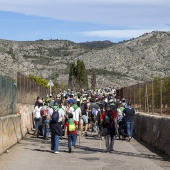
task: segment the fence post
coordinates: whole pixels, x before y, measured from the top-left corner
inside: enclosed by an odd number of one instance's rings
[[[146,112],[146,106],[147,108],[146,103],[146,98],[147,94],[146,90],[147,86],[145,82],[145,95],[144,99],[145,109],[145,114]]]
[[[154,90],[153,79],[152,82],[152,114],[154,114]]]
[[[146,101],[147,111],[149,114],[149,108],[148,95],[148,87],[146,83]]]
[[[141,97],[140,86],[140,82],[139,84],[139,110],[141,113]]]
[[[162,77],[160,80],[160,106],[161,108],[160,107],[161,111],[160,113],[162,116]]]
[[[134,106],[136,106],[135,99],[135,89],[134,92]]]

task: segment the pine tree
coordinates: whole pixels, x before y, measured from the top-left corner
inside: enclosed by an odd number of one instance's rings
[[[82,88],[88,88],[88,81],[87,74],[84,62],[80,60],[78,60],[74,63],[71,63],[70,65],[69,80],[69,84],[68,82],[69,87],[73,89]]]
[[[95,89],[96,85],[96,70],[94,69],[92,69],[91,82],[91,89]]]
[[[75,87],[76,82],[75,77],[76,79],[76,67],[75,63],[71,63],[70,66],[69,75],[68,86],[71,88]]]

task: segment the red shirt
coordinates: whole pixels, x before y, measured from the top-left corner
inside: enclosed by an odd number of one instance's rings
[[[73,131],[74,132],[69,132],[69,128],[67,127],[69,127],[69,123],[67,121],[65,125],[67,128],[67,133],[70,134],[77,134],[77,130]],[[74,120],[74,124],[77,126],[78,125],[77,121]]]
[[[111,114],[113,119],[116,119],[117,117],[115,112],[114,111],[110,111]],[[100,114],[100,119],[102,119],[103,121],[104,117],[104,116],[106,112],[107,111],[103,111],[101,115]],[[113,125],[114,122],[113,122],[108,126]]]

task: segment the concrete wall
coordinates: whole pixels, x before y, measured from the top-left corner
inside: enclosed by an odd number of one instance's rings
[[[135,118],[135,122],[134,129],[135,135],[144,141],[145,141],[155,147],[165,152],[166,154],[170,155],[170,118],[166,118],[166,117],[152,115],[141,113],[136,113]]]
[[[18,113],[20,114],[1,117],[0,118],[0,154],[1,154],[9,148],[15,144],[19,141],[20,141],[22,137],[23,137],[32,129],[33,125],[32,115],[33,107],[32,105],[23,105],[19,104],[17,105]]]

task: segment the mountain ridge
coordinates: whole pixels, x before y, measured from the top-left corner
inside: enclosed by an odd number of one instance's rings
[[[161,32],[156,31],[149,33],[145,33],[145,34],[133,39],[117,43],[108,42],[108,46],[106,41],[93,41],[92,47],[89,47],[90,45],[80,43],[76,43],[66,40],[47,40],[25,41],[20,41],[0,40],[0,60],[1,64],[0,73],[2,75],[7,75],[13,78],[16,76],[16,72],[18,71],[26,75],[36,75],[43,78],[50,79],[66,84],[68,81],[68,76],[69,64],[80,58],[84,62],[88,71],[95,67],[98,71],[97,78],[98,87],[105,85],[106,86],[113,86],[120,87],[132,85],[140,82],[149,81],[155,77],[161,77],[168,76],[170,72],[169,64],[170,66],[170,32]],[[90,73],[89,75],[89,82],[90,80]],[[102,43],[104,44],[102,48]]]

